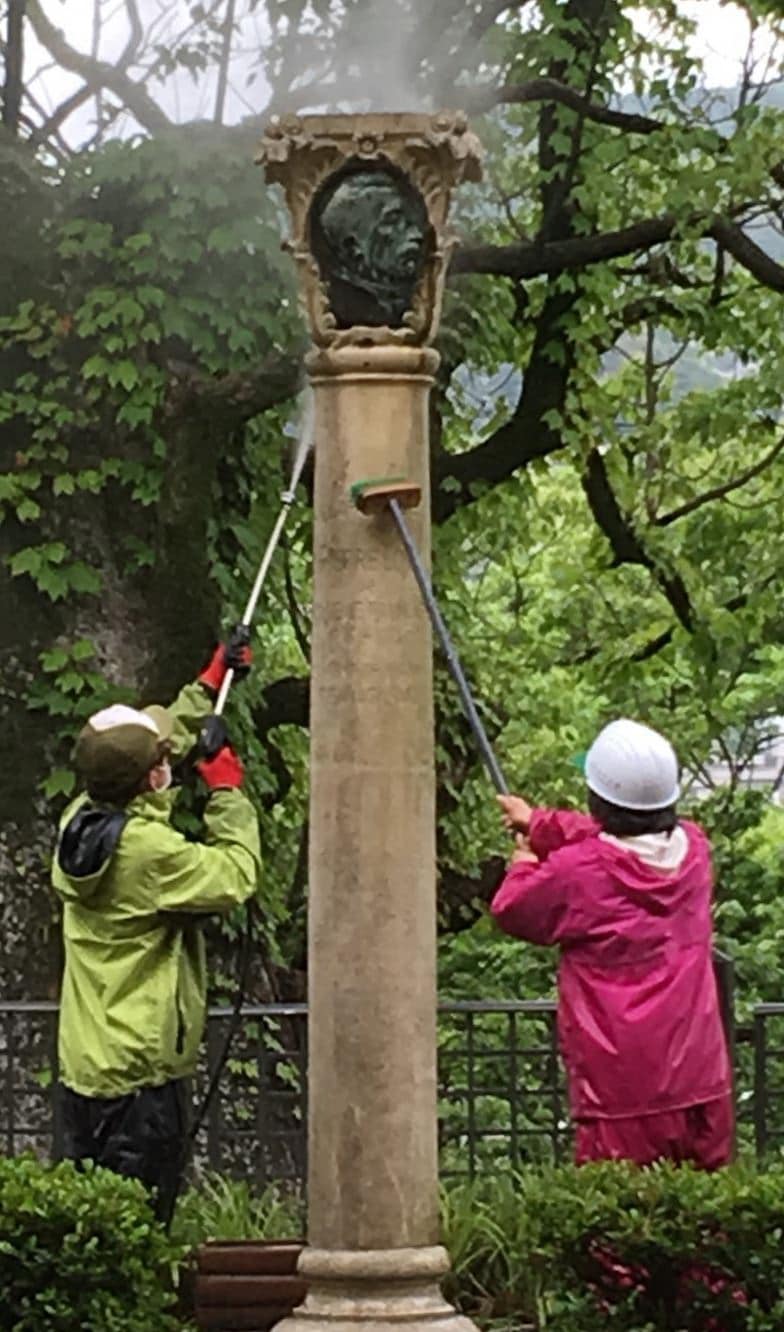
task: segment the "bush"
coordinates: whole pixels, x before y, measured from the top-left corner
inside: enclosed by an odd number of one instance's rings
[[[0,1158],[0,1326],[4,1332],[168,1332],[180,1326],[170,1312],[175,1302],[174,1283],[181,1250],[171,1242],[154,1219],[142,1185],[99,1169],[79,1173],[70,1162],[50,1167],[26,1156],[18,1158]]]
[[[453,1265],[444,1287],[448,1298],[483,1327],[504,1325],[517,1332],[528,1322],[545,1332],[779,1332],[784,1326],[784,1166],[761,1172],[739,1166],[713,1175],[665,1164],[644,1171],[621,1163],[526,1169],[519,1174],[486,1175],[474,1183],[446,1183],[441,1194],[442,1235]],[[212,1177],[184,1198],[174,1225],[178,1237],[192,1246],[208,1238],[286,1238],[300,1234],[298,1201],[275,1186],[256,1194],[248,1185]]]
[[[778,1332],[784,1325],[784,1169],[759,1172],[739,1167],[711,1175],[665,1164],[645,1171],[614,1162],[585,1167],[554,1167],[447,1191],[443,1210],[445,1243],[452,1246],[454,1265],[450,1293],[463,1310],[480,1317],[528,1319],[550,1332],[642,1332]]]

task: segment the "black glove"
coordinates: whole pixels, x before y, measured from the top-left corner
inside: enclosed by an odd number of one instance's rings
[[[249,625],[238,623],[231,631],[224,650],[224,659],[228,667],[233,671],[236,680],[244,679],[249,673],[252,660],[252,652],[250,648],[251,633]]]
[[[231,743],[222,717],[213,714],[207,718],[201,729],[196,748],[196,757],[200,760],[211,760],[222,749]]]
[[[253,654],[249,646],[250,638],[250,629],[247,625],[237,624],[233,629],[226,643],[219,643],[213,652],[210,660],[197,678],[199,682],[213,694],[218,694],[229,668],[233,671],[235,680],[242,680],[249,672]]]

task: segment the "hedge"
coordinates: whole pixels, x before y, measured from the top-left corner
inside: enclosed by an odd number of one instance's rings
[[[774,1168],[762,1173],[741,1167],[710,1174],[664,1164],[644,1171],[614,1162],[594,1166],[526,1170],[517,1176],[444,1190],[444,1235],[455,1265],[448,1292],[463,1310],[485,1319],[513,1318],[516,1323],[528,1320],[549,1332],[775,1332],[784,1328],[784,1168]]]
[[[485,1176],[475,1184],[445,1182],[441,1203],[442,1233],[454,1265],[445,1287],[448,1297],[482,1327],[503,1322],[518,1332],[527,1322],[547,1332],[780,1332],[784,1327],[784,1167],[761,1172],[741,1167],[712,1174],[664,1165],[646,1171],[614,1162],[595,1166],[526,1168],[517,1175]],[[186,1195],[174,1226],[182,1241],[194,1245],[209,1237],[296,1236],[300,1231],[298,1200],[281,1188],[254,1192],[248,1185],[214,1177]]]
[[[0,1159],[0,1327],[3,1332],[169,1332],[182,1327],[173,1315],[177,1266],[182,1256],[182,1248],[171,1243],[154,1219],[141,1185],[101,1170],[79,1173],[69,1162],[49,1167],[28,1156]]]
[[[442,1191],[442,1230],[454,1264],[445,1293],[483,1326],[502,1320],[518,1330],[526,1321],[547,1332],[779,1332],[784,1326],[784,1166],[760,1172],[739,1166],[712,1175],[666,1164],[642,1171],[619,1163],[592,1166],[526,1169],[516,1176],[486,1177],[474,1184],[448,1184]],[[187,1248],[208,1237],[294,1235],[300,1230],[297,1198],[273,1188],[257,1195],[246,1184],[214,1179],[188,1193],[174,1226],[180,1242],[168,1239],[154,1221],[141,1186],[101,1171],[78,1174],[69,1164],[46,1168],[30,1158],[0,1161],[0,1327],[3,1332],[174,1332],[174,1270]]]

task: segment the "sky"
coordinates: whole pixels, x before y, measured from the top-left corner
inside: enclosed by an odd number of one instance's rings
[[[680,9],[697,24],[693,50],[702,58],[706,85],[721,87],[731,86],[737,81],[739,65],[748,46],[750,33],[749,21],[745,12],[736,5],[720,3],[716,0],[681,0]],[[771,39],[763,33],[758,38],[754,48],[762,54],[771,48]]]
[[[749,20],[739,7],[716,0],[680,0],[680,8],[697,23],[693,49],[702,61],[706,86],[731,86],[738,81],[740,64],[749,42]],[[254,63],[254,55],[266,41],[262,5],[245,21],[238,37],[226,103],[226,122],[231,123],[263,111],[269,91],[260,77],[250,88],[245,83]],[[214,101],[214,80],[200,80],[198,87],[185,71],[155,90],[156,98],[174,121],[211,117]],[[31,88],[43,108],[50,111],[82,84],[79,79],[52,65],[47,55],[33,39],[28,39],[26,66]],[[84,52],[91,51],[93,0],[41,0],[46,14],[64,33],[70,45]],[[139,0],[139,8],[145,21],[157,24],[157,39],[165,45],[171,34],[185,27],[193,0]],[[123,48],[126,35],[123,3],[101,0],[106,17],[99,54],[102,59],[114,62]],[[74,146],[91,135],[95,109],[88,104],[69,120],[65,137]],[[756,37],[755,49],[762,55],[771,48],[770,35],[763,32]]]

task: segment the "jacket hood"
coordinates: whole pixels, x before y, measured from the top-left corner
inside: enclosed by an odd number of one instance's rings
[[[617,837],[602,831],[599,835],[600,839],[631,852],[649,866],[664,873],[677,871],[687,856],[689,849],[688,835],[682,826],[678,825],[670,833],[662,832],[623,837]]]
[[[619,888],[628,896],[645,905],[646,909],[656,915],[668,915],[679,907],[685,897],[691,893],[696,878],[705,873],[705,862],[709,855],[704,837],[696,826],[681,821],[668,839],[661,835],[645,838],[618,838],[600,834],[599,838],[605,867]]]
[[[87,900],[99,889],[128,817],[127,811],[95,806],[86,800],[68,817],[62,828],[56,852],[56,863],[59,873],[56,877],[56,885],[63,898]]]

